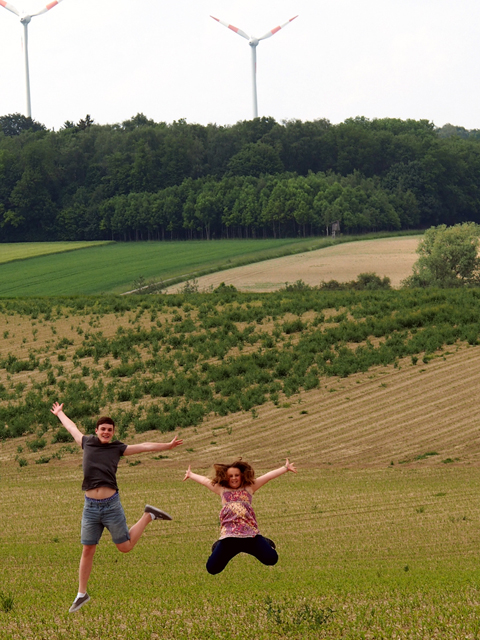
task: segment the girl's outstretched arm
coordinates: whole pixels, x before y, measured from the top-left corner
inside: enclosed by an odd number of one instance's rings
[[[186,472],[183,480],[191,479],[200,484],[206,487],[216,494],[221,495],[222,487],[218,484],[213,485],[210,479],[202,475],[196,474],[191,471],[191,467],[190,464]]]
[[[289,462],[288,457],[285,464],[281,467],[277,469],[270,471],[256,479],[254,483],[251,487],[253,493],[264,485],[271,480],[280,476],[289,471],[296,473],[297,471],[294,464]]]

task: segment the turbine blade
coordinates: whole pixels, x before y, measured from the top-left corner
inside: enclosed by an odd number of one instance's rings
[[[49,3],[46,7],[36,13],[31,14],[31,18],[32,17],[45,13],[51,9],[55,6],[59,4],[62,0],[53,0],[53,1]]]
[[[272,36],[291,22],[298,17],[298,16],[299,15],[295,16],[285,23],[281,25],[276,27],[258,39],[258,41],[268,38]]]
[[[248,40],[250,40],[250,36],[249,36],[243,31],[238,28],[223,21],[213,16],[209,16],[221,24],[230,29],[239,35],[243,37]]]
[[[4,0],[0,0],[0,6],[2,6],[13,13],[20,17],[21,14],[20,13],[14,6]]]

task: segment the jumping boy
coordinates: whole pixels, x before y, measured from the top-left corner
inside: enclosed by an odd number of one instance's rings
[[[85,500],[81,528],[81,541],[83,548],[79,569],[79,591],[68,612],[76,612],[91,599],[87,592],[87,584],[92,568],[95,551],[105,527],[109,530],[113,541],[120,552],[127,553],[133,549],[149,523],[154,520],[172,520],[171,516],[158,508],[146,505],[143,515],[135,525],[128,529],[123,508],[120,501],[116,477],[117,468],[120,457],[147,452],[170,450],[184,443],[176,437],[169,443],[157,443],[149,442],[132,445],[127,445],[117,440],[113,440],[115,424],[110,417],[99,417],[95,431],[96,436],[84,436],[76,425],[63,411],[63,404],[55,402],[52,407],[51,412],[58,417],[60,421],[84,452],[83,457],[83,467],[84,477],[82,488],[85,492]]]

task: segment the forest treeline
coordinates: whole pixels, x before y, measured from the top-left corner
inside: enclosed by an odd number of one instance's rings
[[[260,118],[227,126],[189,124],[183,120],[158,124],[141,114],[117,125],[96,125],[89,116],[77,123],[68,122],[58,131],[47,130],[43,125],[16,113],[0,117],[0,241],[198,239],[242,237],[278,237],[327,234],[330,223],[339,220],[342,231],[351,233],[418,228],[469,221],[480,222],[480,140],[476,132],[448,125],[439,130],[429,121],[354,118],[333,126],[328,120],[276,122],[273,118]]]

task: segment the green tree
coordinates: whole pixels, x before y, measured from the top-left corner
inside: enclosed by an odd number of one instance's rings
[[[195,216],[200,221],[205,233],[205,239],[210,240],[212,236],[212,226],[216,224],[220,221],[223,208],[222,195],[218,183],[212,180],[206,183],[196,200],[195,207]]]
[[[246,177],[242,182],[241,187],[238,191],[232,210],[230,221],[233,221],[244,228],[246,237],[256,237],[257,231],[260,224],[260,217],[262,209],[258,191],[258,182],[256,178],[252,177]],[[224,215],[224,224],[226,224],[228,230],[227,222]]]
[[[480,231],[480,225],[470,222],[449,227],[442,225],[428,229],[425,233],[417,249],[418,259],[413,268],[413,274],[402,283],[410,287],[419,287],[436,286],[444,288],[465,286],[479,283],[480,273],[480,262],[478,254]]]
[[[88,113],[84,119],[80,119],[76,126],[79,130],[83,130],[83,131],[89,128],[94,124],[94,120],[91,118],[89,114]]]
[[[269,145],[259,142],[245,145],[242,150],[231,158],[228,165],[229,170],[232,175],[241,176],[253,176],[258,177],[263,174],[276,174],[284,171],[283,164],[279,156],[278,151]]]
[[[19,113],[15,113],[0,117],[0,131],[2,131],[5,136],[15,136],[19,135],[25,131],[46,131],[46,126],[34,120],[30,117],[25,116]]]

